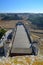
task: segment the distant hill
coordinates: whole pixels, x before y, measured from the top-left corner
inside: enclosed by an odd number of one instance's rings
[[[35,25],[40,28],[43,28],[43,14],[33,14],[29,16],[27,20],[28,20],[34,25]]]
[[[0,13],[0,20],[24,20],[28,21],[26,20],[30,21],[33,25],[35,25],[40,28],[43,28],[43,13],[36,13],[38,14],[32,13]]]
[[[18,16],[17,14],[1,14],[0,16],[1,20],[22,20],[23,18]]]

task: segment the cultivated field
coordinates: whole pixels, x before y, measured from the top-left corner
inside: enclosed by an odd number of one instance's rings
[[[0,27],[9,28],[14,28],[17,22],[24,22],[25,23],[27,21],[21,20],[15,20],[3,21],[0,20]]]

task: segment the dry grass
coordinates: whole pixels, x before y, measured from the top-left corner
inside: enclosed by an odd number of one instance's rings
[[[17,56],[15,57],[10,58],[10,57],[5,58],[5,57],[1,59],[0,60],[0,65],[43,65],[43,57],[35,56],[31,57],[33,56]]]
[[[39,34],[31,32],[31,35],[33,39],[34,40],[38,41],[39,45],[39,55],[43,55],[43,40],[40,39],[43,39],[43,34]]]
[[[19,22],[17,20],[14,20],[10,21],[0,21],[0,26],[6,28],[14,28],[16,23]]]
[[[25,23],[27,21],[21,20],[15,20],[5,21],[1,21],[0,19],[0,27],[9,28],[14,28],[17,22],[24,22]]]

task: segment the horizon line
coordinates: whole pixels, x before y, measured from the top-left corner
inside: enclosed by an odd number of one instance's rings
[[[39,13],[43,13],[43,12],[0,12],[1,13],[37,13],[35,14]]]

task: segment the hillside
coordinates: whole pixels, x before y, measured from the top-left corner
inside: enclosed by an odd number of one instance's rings
[[[28,21],[28,24],[30,22],[31,23],[31,27],[35,28],[36,29],[43,29],[43,12],[42,14],[40,13],[34,14],[36,13],[0,13],[0,20],[4,21],[17,20],[23,20]]]
[[[37,29],[38,28],[43,29],[43,14],[33,14],[29,16],[27,20],[29,20],[34,26],[35,28],[35,25]]]
[[[0,19],[3,20],[22,20],[22,17],[20,17],[16,14],[9,14],[5,13],[7,14],[0,14]]]

